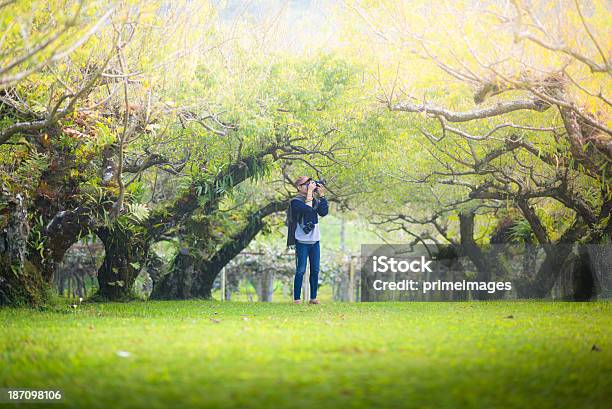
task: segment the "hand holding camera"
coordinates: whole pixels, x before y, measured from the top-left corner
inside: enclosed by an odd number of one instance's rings
[[[317,195],[319,198],[324,197],[325,192],[325,188],[324,185],[320,184],[318,184],[314,191]]]
[[[319,180],[311,180],[311,181],[308,187],[310,193],[311,189],[311,188],[314,184],[314,187],[312,191],[313,192],[317,193],[318,198],[319,197],[323,197],[324,195],[324,188],[326,181],[323,179]]]
[[[302,188],[302,193],[305,193],[307,198],[306,202],[309,206],[315,196],[316,192],[316,197],[320,198],[324,196],[325,192],[324,186],[326,182],[323,179],[319,180],[315,180],[309,177],[305,182],[300,184],[298,188]],[[303,187],[306,187],[306,191],[304,192]]]

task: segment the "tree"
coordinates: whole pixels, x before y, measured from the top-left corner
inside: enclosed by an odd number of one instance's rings
[[[472,207],[510,205],[519,210],[548,257],[529,283],[535,297],[548,294],[573,243],[580,242],[596,243],[608,240],[612,231],[610,176],[612,137],[606,123],[610,106],[605,90],[609,87],[611,68],[596,33],[605,23],[606,10],[595,10],[587,20],[580,2],[573,3],[570,10],[557,20],[546,9],[517,2],[500,5],[473,6],[467,3],[447,4],[443,12],[435,11],[438,21],[447,28],[445,32],[426,33],[420,29],[432,18],[434,10],[424,4],[420,9],[402,2],[364,7],[352,2],[349,6],[384,46],[397,62],[397,70],[378,71],[375,78],[381,89],[380,101],[392,112],[419,113],[409,124],[409,132],[419,132],[423,138],[412,137],[429,166],[396,173],[398,180],[439,190],[444,185],[454,189],[450,197],[440,191],[435,195],[452,199],[437,202],[441,212],[459,211],[461,243],[465,250],[472,249],[474,263],[485,262],[472,240],[473,210],[460,210],[460,205],[475,202]],[[571,212],[561,226],[546,226],[542,213],[560,207]],[[420,97],[410,91],[433,80],[432,74],[446,78],[444,87],[430,88]],[[429,216],[412,222],[432,224],[439,230],[439,210]],[[403,75],[413,81],[406,87],[398,87]],[[422,70],[409,65],[420,60]],[[467,102],[471,91],[475,107]],[[568,31],[562,25],[567,24],[573,28]],[[399,63],[407,67],[400,72]],[[483,265],[483,271],[492,267]]]
[[[195,216],[212,217],[236,187],[297,163],[314,168],[336,162],[335,154],[344,148],[342,136],[334,137],[339,111],[334,109],[349,79],[349,68],[326,56],[311,64],[285,59],[271,64],[261,63],[267,49],[248,36],[249,28],[227,32],[215,25],[216,14],[206,2],[122,2],[78,3],[65,9],[70,16],[83,12],[88,18],[72,18],[66,27],[55,23],[55,6],[38,15],[15,5],[15,19],[50,19],[52,24],[32,30],[32,36],[43,38],[57,31],[59,54],[43,45],[10,49],[2,56],[20,63],[11,66],[29,74],[3,83],[11,86],[3,89],[0,155],[3,195],[1,291],[3,303],[14,303],[13,291],[27,289],[26,276],[38,287],[50,282],[67,249],[83,236],[94,232],[104,244],[105,256],[98,273],[99,289],[97,297],[116,300],[130,298],[134,281],[149,258],[152,244],[177,234]],[[220,249],[211,272],[247,243],[238,237]],[[79,41],[66,52],[58,42],[82,32],[89,41]],[[44,298],[33,290],[23,299],[35,305]],[[158,184],[160,172],[168,176],[163,190]],[[258,228],[253,229],[243,237],[252,238]],[[39,47],[42,54],[29,53]]]

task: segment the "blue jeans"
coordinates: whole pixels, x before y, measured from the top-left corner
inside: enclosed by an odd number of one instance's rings
[[[310,299],[316,299],[318,286],[318,278],[320,266],[320,248],[319,241],[312,244],[307,244],[296,241],[296,271],[294,281],[294,300],[299,300],[301,297],[301,292],[303,279],[306,269],[307,258],[310,264],[310,274],[309,278],[310,288]]]

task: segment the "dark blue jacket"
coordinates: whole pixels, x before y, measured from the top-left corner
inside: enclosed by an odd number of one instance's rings
[[[316,224],[318,223],[318,216],[323,217],[328,214],[328,205],[327,200],[324,198],[313,199],[313,206],[308,206],[304,201],[297,198],[293,198],[290,203],[288,215],[288,230],[287,245],[291,246],[295,244],[295,231],[297,223],[304,225],[309,222]]]

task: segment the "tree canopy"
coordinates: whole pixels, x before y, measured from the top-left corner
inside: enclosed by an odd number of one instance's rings
[[[46,288],[68,248],[83,237],[94,234],[104,243],[105,255],[98,276],[100,298],[129,299],[136,276],[156,258],[155,245],[170,241],[177,247],[175,260],[156,278],[156,298],[209,297],[216,274],[262,231],[282,228],[282,221],[268,217],[283,211],[294,190],[291,182],[302,173],[326,178],[337,210],[354,212],[385,231],[403,230],[416,241],[454,244],[476,261],[484,256],[472,246],[495,241],[500,231],[510,226],[516,239],[541,244],[552,267],[541,268],[533,277],[541,294],[549,291],[568,244],[609,242],[612,231],[610,94],[612,69],[607,27],[610,13],[605,2],[502,2],[346,1],[335,3],[328,13],[336,28],[334,39],[291,49],[281,47],[282,25],[237,15],[230,22],[217,5],[204,1],[38,1],[0,2],[0,239],[0,303],[42,303]]]

